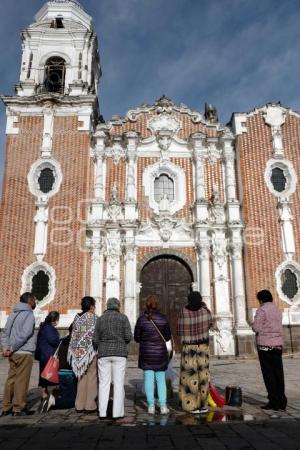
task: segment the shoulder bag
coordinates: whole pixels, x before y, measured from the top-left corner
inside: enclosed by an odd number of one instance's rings
[[[170,340],[166,341],[164,337],[155,323],[151,318],[150,320],[154,326],[158,333],[160,335],[166,346],[169,361],[172,359],[173,355],[173,346],[172,337]]]

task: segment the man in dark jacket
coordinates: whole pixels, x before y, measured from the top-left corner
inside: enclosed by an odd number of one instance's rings
[[[8,357],[10,367],[4,391],[3,406],[1,416],[5,416],[11,413],[15,416],[21,416],[33,413],[26,409],[26,400],[36,346],[36,339],[34,334],[35,326],[35,319],[33,313],[36,305],[36,301],[34,295],[27,292],[20,296],[20,302],[15,307],[13,312],[9,317],[2,334],[2,338],[3,356]]]
[[[113,418],[119,418],[124,416],[124,403],[125,395],[124,386],[127,356],[128,356],[127,345],[132,340],[132,333],[128,317],[120,313],[120,303],[118,299],[114,298],[109,298],[107,302],[107,309],[102,316],[97,319],[94,336],[94,343],[98,350],[99,400],[99,414],[100,418],[105,418],[107,414],[107,407],[109,398],[110,386],[112,380],[114,387],[113,412]]]

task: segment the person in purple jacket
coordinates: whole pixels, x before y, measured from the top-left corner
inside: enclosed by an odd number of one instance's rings
[[[256,335],[256,339],[258,354],[264,381],[268,395],[268,403],[261,409],[270,410],[285,410],[287,405],[287,399],[285,395],[284,373],[282,359],[283,340],[282,321],[282,314],[278,307],[273,302],[273,298],[271,292],[267,290],[262,290],[257,293],[257,298],[260,305],[256,313],[252,328]]]
[[[60,341],[60,337],[58,332],[56,328],[59,321],[59,312],[55,311],[51,311],[47,316],[44,321],[40,326],[37,338],[37,346],[36,350],[35,357],[39,362],[40,373],[39,382],[39,387],[41,387],[42,394],[41,403],[39,408],[39,412],[45,412],[47,401],[49,396],[48,387],[51,386],[55,386],[54,384],[41,377],[41,374],[45,367],[50,357],[53,356],[59,345]]]
[[[167,395],[165,373],[167,369],[169,360],[165,341],[171,340],[171,332],[169,324],[165,315],[161,314],[158,310],[159,302],[157,296],[151,295],[147,297],[145,306],[146,310],[138,319],[135,327],[134,336],[135,341],[140,344],[139,353],[139,366],[144,372],[144,389],[146,394],[149,414],[155,414],[155,402],[154,398],[155,382],[156,381],[161,414],[168,414],[169,410],[167,406]]]

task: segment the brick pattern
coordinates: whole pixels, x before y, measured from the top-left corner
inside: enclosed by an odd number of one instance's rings
[[[164,249],[160,247],[138,247],[137,252],[137,263],[139,263],[148,255],[155,252],[160,251],[161,251],[162,256],[164,253]],[[173,248],[171,249],[175,251],[173,252],[178,252],[182,254],[187,256],[192,261],[196,264],[196,252],[194,247],[185,247],[181,248]]]
[[[55,270],[57,275],[55,300],[51,303],[51,309],[57,309],[62,313],[79,307],[81,297],[86,294],[88,281],[87,262],[91,259],[85,248],[85,225],[87,205],[84,201],[90,198],[90,172],[89,149],[89,132],[78,132],[78,116],[72,117],[55,117],[53,141],[53,157],[60,162],[63,175],[63,180],[60,190],[49,202],[50,217],[48,231],[48,247],[45,259]],[[57,207],[55,216],[50,213]],[[61,224],[68,219],[69,224]]]
[[[176,165],[180,167],[184,170],[186,179],[186,202],[182,209],[176,213],[176,217],[181,219],[185,219],[185,221],[190,223],[193,219],[192,214],[192,209],[194,202],[194,191],[193,168],[193,164],[192,159],[184,158],[171,158],[171,162]]]
[[[5,165],[1,203],[0,242],[0,275],[1,309],[9,312],[20,296],[21,278],[24,269],[35,261],[33,253],[35,229],[33,220],[35,215],[35,197],[29,193],[27,177],[32,163],[39,158],[42,141],[43,119],[39,117],[19,117],[19,135],[7,136]]]
[[[143,173],[147,166],[155,164],[158,160],[158,158],[150,157],[144,158],[138,158],[137,163],[137,198],[139,210],[139,219],[142,223],[147,221],[153,216],[153,212],[149,205],[149,201],[145,194],[143,184]]]
[[[266,163],[272,156],[272,141],[271,130],[269,126],[265,124],[262,114],[258,113],[247,119],[247,133],[238,137],[238,141],[240,164],[240,172],[242,183],[240,191],[242,192],[242,206],[243,216],[246,227],[259,227],[263,234],[263,244],[258,246],[245,245],[245,254],[247,289],[247,303],[249,308],[257,307],[256,292],[262,289],[270,289],[273,293],[277,304],[282,308],[286,306],[276,295],[275,278],[274,274],[277,267],[283,260],[281,241],[280,227],[278,221],[278,213],[276,207],[277,202],[275,197],[269,190],[264,179],[264,174]]]
[[[206,200],[210,200],[212,196],[214,188],[217,188],[220,195],[221,202],[225,202],[225,197],[224,188],[225,184],[222,167],[222,162],[219,160],[213,163],[206,159],[204,165],[205,190]]]
[[[293,115],[287,114],[285,123],[282,128],[283,132],[283,142],[285,153],[285,158],[289,160],[293,163],[294,168],[298,178],[297,185],[295,193],[290,197],[293,203],[291,209],[294,218],[293,223],[295,242],[296,251],[295,260],[300,262],[300,191],[299,187],[300,179],[300,157],[299,159],[300,151],[300,119]]]
[[[146,112],[138,115],[136,121],[128,121],[124,123],[114,124],[110,130],[111,135],[121,135],[128,131],[134,131],[139,133],[140,137],[144,139],[151,136],[151,132],[148,128],[148,123],[152,118],[157,116],[157,113],[153,112]],[[217,128],[214,126],[209,126],[209,127],[202,123],[194,123],[189,115],[185,113],[173,112],[172,116],[178,119],[181,123],[181,128],[178,132],[178,136],[182,139],[189,139],[190,134],[194,133],[201,132],[205,134],[210,137],[214,137],[217,136]]]
[[[112,189],[115,183],[117,185],[118,189],[119,200],[122,202],[125,200],[126,178],[125,180],[126,174],[126,163],[124,159],[125,158],[121,158],[117,164],[115,164],[112,158],[107,158],[106,167],[106,191],[105,198],[107,202],[111,199]]]

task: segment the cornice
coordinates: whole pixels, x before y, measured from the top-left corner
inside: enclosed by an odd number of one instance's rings
[[[175,112],[188,115],[193,123],[201,123],[205,126],[209,128],[215,128],[218,132],[221,128],[219,123],[211,123],[205,119],[203,115],[199,112],[193,111],[184,104],[182,103],[178,105],[176,104],[170,99],[165,96],[163,96],[156,101],[155,101],[153,105],[147,104],[143,104],[139,107],[129,110],[124,117],[118,116],[114,116],[107,122],[108,128],[118,125],[122,125],[128,122],[136,122],[139,116],[143,114],[155,113],[160,114],[171,114]]]

